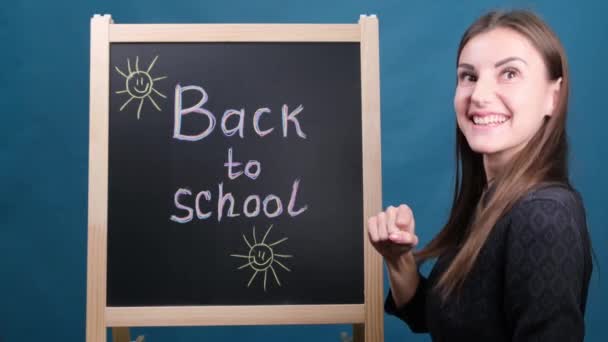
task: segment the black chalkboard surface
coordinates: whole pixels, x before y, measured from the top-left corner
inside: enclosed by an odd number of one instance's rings
[[[110,74],[107,287],[107,306],[334,304],[363,303],[363,224],[360,43],[241,43],[110,43]]]

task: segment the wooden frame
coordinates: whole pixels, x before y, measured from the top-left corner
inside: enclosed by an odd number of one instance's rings
[[[114,24],[110,15],[96,15],[91,19],[89,165],[88,228],[86,342],[106,342],[106,327],[153,326],[244,325],[279,324],[324,324],[353,323],[355,341],[383,341],[383,292],[382,261],[369,242],[366,231],[366,222],[362,222],[362,237],[364,241],[364,304],[344,305],[287,305],[265,306],[203,306],[153,307],[107,307],[106,302],[108,170],[110,42],[238,42],[246,41],[259,42],[361,42],[362,125],[364,218],[370,217],[382,209],[381,176],[379,62],[378,21],[376,16],[361,15],[359,24]]]

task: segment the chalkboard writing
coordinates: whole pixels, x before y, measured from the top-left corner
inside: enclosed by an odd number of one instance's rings
[[[363,229],[360,47],[358,43],[112,43],[110,47],[110,75],[107,306],[308,304],[340,304],[363,303]]]

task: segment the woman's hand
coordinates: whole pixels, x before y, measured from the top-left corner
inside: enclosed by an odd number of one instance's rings
[[[420,280],[415,259],[411,251],[418,244],[418,239],[415,233],[415,223],[412,210],[407,205],[403,204],[396,208],[390,205],[385,211],[369,218],[368,223],[368,229],[369,237],[373,246],[385,259],[387,266],[390,284],[392,292],[392,296],[396,306],[400,307],[411,300],[415,293]]]
[[[395,262],[402,256],[410,252],[418,244],[418,238],[415,234],[415,222],[412,210],[407,205],[403,204],[397,208],[393,206],[389,206],[385,211],[373,216],[368,219],[368,232],[370,240],[375,249],[385,258],[387,262]]]

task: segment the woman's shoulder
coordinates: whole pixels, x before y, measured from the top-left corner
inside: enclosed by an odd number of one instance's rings
[[[511,229],[521,229],[532,232],[536,232],[546,234],[547,230],[555,230],[562,231],[561,227],[571,227],[586,228],[586,218],[585,210],[582,198],[578,191],[569,184],[557,183],[552,183],[548,184],[542,184],[533,188],[521,197],[513,206],[507,215],[511,224]]]
[[[575,188],[568,184],[562,183],[542,183],[528,191],[514,204],[513,209],[514,213],[519,213],[537,209],[543,209],[547,210],[552,209],[556,211],[565,211],[571,214],[580,214],[581,211],[585,212],[582,198],[580,194]]]

